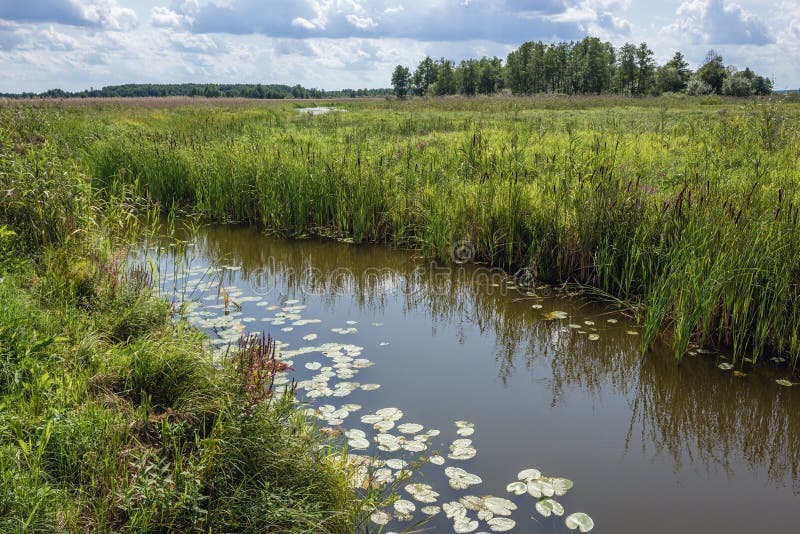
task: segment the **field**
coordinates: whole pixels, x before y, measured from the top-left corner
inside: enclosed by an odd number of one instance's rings
[[[312,233],[361,242],[381,242],[419,250],[426,255],[448,262],[453,243],[465,241],[475,248],[476,258],[513,272],[534,272],[538,282],[577,284],[639,317],[645,325],[644,350],[661,334],[672,341],[677,359],[684,355],[690,342],[730,350],[736,363],[768,357],[796,360],[800,354],[798,291],[798,155],[800,150],[799,105],[787,101],[673,97],[634,99],[611,97],[494,98],[325,102],[347,111],[309,117],[296,110],[315,103],[251,103],[236,100],[192,105],[186,99],[58,104],[8,106],[2,113],[14,129],[39,132],[91,175],[96,189],[123,182],[166,210],[174,206],[198,213],[208,220],[252,222],[289,236]]]

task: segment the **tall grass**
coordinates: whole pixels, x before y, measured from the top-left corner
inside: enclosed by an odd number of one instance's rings
[[[645,350],[660,333],[672,337],[677,358],[682,357],[690,341],[731,349],[737,362],[777,352],[798,360],[798,245],[797,194],[800,107],[770,100],[572,98],[457,98],[404,101],[338,102],[347,112],[314,117],[298,114],[293,105],[245,105],[141,107],[127,106],[23,109],[69,149],[100,188],[123,182],[162,206],[183,205],[209,219],[247,221],[290,235],[311,232],[364,242],[382,242],[417,248],[430,256],[446,259],[453,243],[467,239],[475,245],[478,259],[509,270],[530,267],[543,282],[580,284],[601,290],[643,312]],[[13,107],[3,113],[21,113]]]
[[[170,319],[170,305],[160,297],[148,270],[126,264],[124,247],[138,231],[136,220],[147,220],[141,199],[120,183],[98,188],[69,160],[68,147],[45,138],[48,119],[26,109],[5,110],[0,125],[0,446],[0,532],[353,532],[363,519],[360,501],[348,485],[349,472],[339,444],[325,441],[297,411],[291,397],[269,388],[255,399],[246,375],[231,362],[212,362],[200,333]]]

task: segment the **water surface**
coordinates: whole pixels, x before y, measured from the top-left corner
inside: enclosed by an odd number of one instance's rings
[[[660,346],[642,357],[637,326],[622,314],[541,289],[532,296],[514,289],[479,266],[439,266],[414,258],[410,252],[313,240],[288,241],[267,237],[253,227],[206,227],[193,237],[191,277],[178,282],[197,303],[192,315],[221,346],[243,332],[266,331],[283,343],[296,371],[289,375],[303,382],[320,371],[307,369],[305,363],[332,364],[319,350],[302,349],[332,343],[351,345],[355,356],[375,363],[347,379],[331,378],[330,385],[346,381],[380,385],[380,389],[310,399],[311,406],[360,404],[341,424],[342,429],[363,429],[370,441],[378,432],[359,418],[380,408],[397,407],[404,413],[399,423],[412,422],[440,431],[422,453],[378,452],[373,441],[368,450],[354,452],[415,460],[438,452],[446,457],[460,419],[474,424],[475,433],[469,436],[478,452],[472,460],[446,460],[443,466],[422,462],[408,482],[428,483],[440,494],[436,506],[469,495],[510,498],[518,507],[510,517],[516,521],[514,532],[567,532],[563,518],[543,518],[534,510],[535,498],[505,491],[521,469],[537,468],[547,475],[570,478],[576,485],[559,500],[567,512],[588,512],[600,533],[739,533],[800,531],[797,512],[800,501],[800,387],[780,388],[769,370],[738,378],[717,368],[722,356],[697,354],[677,366],[668,347]],[[451,490],[443,468],[457,466],[482,478],[482,483],[465,490]],[[213,317],[226,316],[216,283],[220,276],[231,298],[243,308],[215,326]],[[436,532],[453,532],[452,521],[439,514],[426,525]],[[209,265],[221,267],[212,289],[200,273]],[[547,320],[554,311],[567,312],[564,319]],[[386,530],[399,530],[410,523],[394,522]],[[476,531],[491,532],[485,520]],[[424,504],[416,502],[415,521]],[[290,319],[275,319],[287,309]]]

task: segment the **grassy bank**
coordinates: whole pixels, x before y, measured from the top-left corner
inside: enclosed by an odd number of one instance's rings
[[[278,391],[264,397],[277,364],[262,343],[237,352],[229,363],[212,362],[199,333],[171,319],[169,303],[157,294],[149,272],[140,266],[125,264],[125,248],[135,230],[141,204],[123,190],[94,187],[69,158],[65,144],[45,138],[49,116],[18,109],[10,123],[7,109],[0,121],[0,413],[0,532],[354,532],[361,516],[340,449],[320,439],[287,396]]]
[[[453,242],[472,242],[478,259],[510,270],[530,268],[541,282],[572,282],[596,288],[640,313],[645,323],[645,349],[660,332],[672,338],[677,358],[683,356],[690,341],[731,349],[737,362],[782,354],[796,364],[800,351],[798,180],[800,176],[800,107],[797,103],[667,97],[652,99],[542,97],[530,99],[516,98],[341,102],[348,112],[311,117],[297,113],[294,104],[227,104],[193,106],[176,103],[29,107],[12,105],[2,113],[15,130],[45,131],[103,187],[123,182],[163,206],[180,205],[194,209],[208,219],[250,221],[289,235],[309,232],[416,248],[447,262]]]

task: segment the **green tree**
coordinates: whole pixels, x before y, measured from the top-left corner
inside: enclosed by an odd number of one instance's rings
[[[697,70],[697,77],[702,81],[710,86],[713,92],[719,94],[722,92],[722,88],[724,81],[727,76],[727,71],[724,66],[722,56],[718,54],[715,50],[710,50],[707,55],[704,64]]]
[[[404,98],[407,96],[411,79],[411,74],[409,69],[401,65],[397,65],[392,75],[391,81],[396,96],[400,98]]]
[[[643,41],[636,50],[636,63],[637,67],[636,84],[636,94],[642,95],[647,93],[654,87],[655,61],[653,57],[653,52]]]
[[[683,90],[690,79],[692,75],[692,73],[683,55],[680,51],[677,51],[669,61],[665,65],[665,67],[670,67],[675,69],[678,73],[682,82],[682,87],[678,90]]]
[[[437,69],[433,60],[427,55],[419,64],[412,77],[413,85],[415,94],[423,96],[428,95],[431,87],[436,81]]]
[[[437,64],[437,68],[435,94],[440,96],[447,95],[451,95],[457,93],[457,85],[452,61],[441,58]]]

